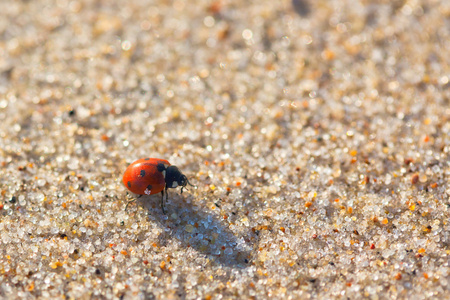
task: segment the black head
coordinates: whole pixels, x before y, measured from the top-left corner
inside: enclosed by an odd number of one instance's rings
[[[168,188],[175,188],[179,186],[181,186],[182,187],[181,192],[182,193],[187,184],[193,186],[188,180],[186,176],[180,172],[180,170],[175,166],[170,166],[166,169],[166,173],[165,180],[167,189]]]

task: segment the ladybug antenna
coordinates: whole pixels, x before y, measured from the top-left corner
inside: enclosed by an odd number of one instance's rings
[[[186,182],[191,186],[196,188],[198,187],[190,183],[188,179],[186,177]]]
[[[182,175],[182,179],[181,179],[183,183],[181,189],[181,193],[183,193],[183,189],[189,190],[186,187],[187,184],[196,188],[196,186],[190,183],[188,179],[185,175]]]

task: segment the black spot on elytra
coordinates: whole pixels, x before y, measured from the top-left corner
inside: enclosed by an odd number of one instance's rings
[[[157,169],[159,172],[163,172],[166,168],[165,168],[164,164],[160,163],[157,164]]]
[[[141,170],[140,173],[140,177],[144,177],[146,173],[145,170]]]
[[[148,185],[147,188],[147,189],[151,191],[152,187],[152,185]]]
[[[130,189],[131,187],[131,182],[129,181],[128,180],[127,184]]]

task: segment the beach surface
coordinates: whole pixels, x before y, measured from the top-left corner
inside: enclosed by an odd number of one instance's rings
[[[208,1],[158,0],[1,0],[0,13],[0,299],[450,299],[450,2],[434,0],[393,1],[313,0]],[[138,198],[121,183],[124,170],[135,160],[146,157],[166,159],[185,174],[196,187],[170,189],[165,214],[160,209],[160,194],[140,197],[125,210],[128,201]]]

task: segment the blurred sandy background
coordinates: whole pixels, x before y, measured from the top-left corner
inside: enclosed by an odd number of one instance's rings
[[[0,1],[0,299],[307,299],[311,298],[336,299],[443,299],[449,297],[450,136],[450,1],[382,1],[276,1],[56,0]],[[134,197],[122,186],[121,177],[128,164],[142,157],[161,157],[178,166],[198,188],[187,191],[171,190],[166,216],[159,210],[159,195],[142,197],[125,212],[125,204]]]

